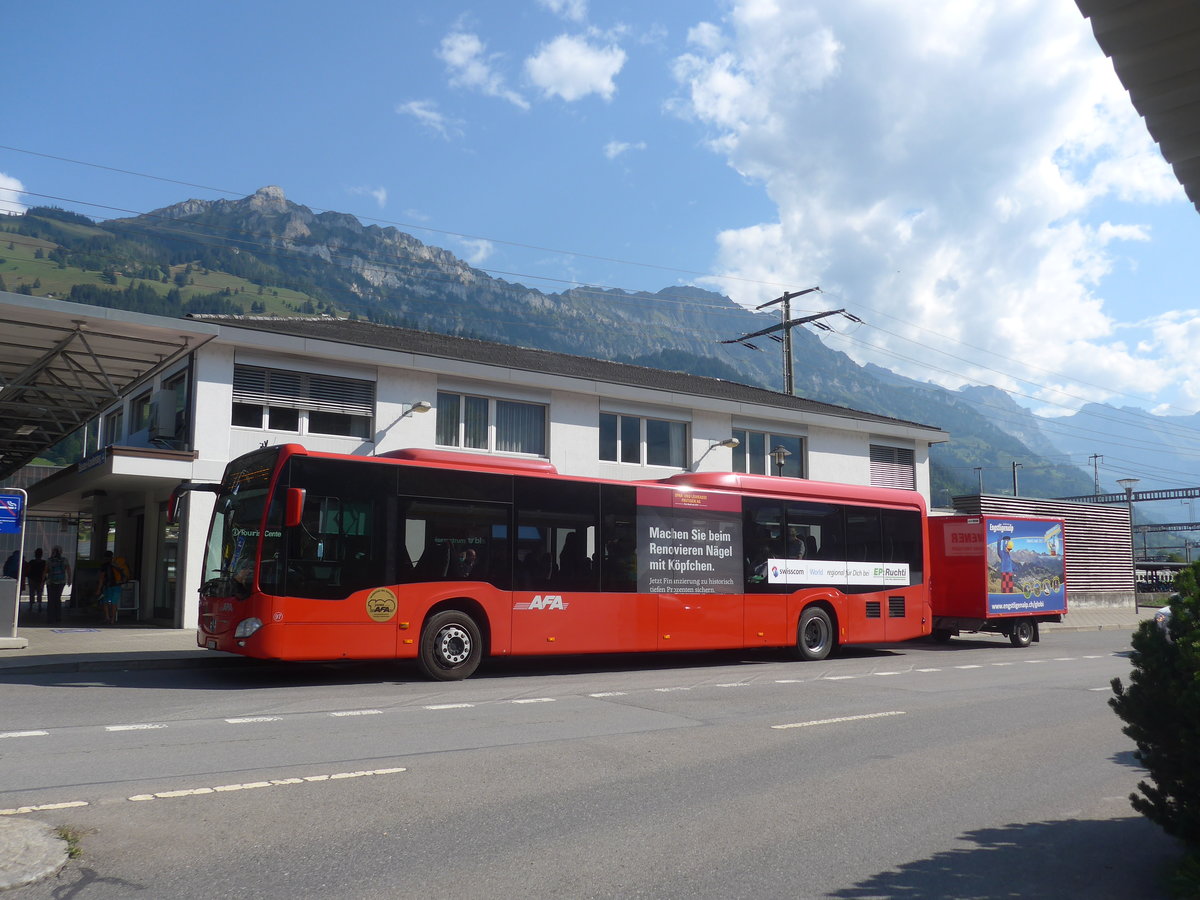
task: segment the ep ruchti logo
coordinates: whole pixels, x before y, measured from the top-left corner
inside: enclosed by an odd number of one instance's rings
[[[514,610],[545,610],[549,609],[558,610],[565,610],[570,605],[564,601],[561,595],[548,595],[535,595],[529,602],[521,602],[514,604]]]

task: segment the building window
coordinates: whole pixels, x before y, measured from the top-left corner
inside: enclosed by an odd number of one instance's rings
[[[103,432],[102,439],[103,443],[110,446],[123,439],[123,409],[119,408],[109,413],[104,417],[103,424]]]
[[[370,381],[237,365],[234,372],[232,424],[239,427],[258,428],[301,434],[316,434],[353,437],[365,440],[371,439],[375,396],[375,384]]]
[[[686,423],[601,412],[599,423],[599,458],[605,461],[669,467],[682,469],[688,466],[688,429]]]
[[[161,403],[166,403],[171,407],[166,413],[160,412],[160,419],[156,426],[169,429],[169,433],[165,433],[161,436],[178,439],[184,439],[187,425],[188,395],[188,372],[185,370],[163,381]]]
[[[437,401],[436,442],[442,446],[546,456],[546,407],[542,405],[438,391]]]
[[[871,444],[870,449],[870,482],[872,486],[908,489],[912,490],[916,488],[915,466],[915,457],[913,449]]]
[[[150,424],[151,394],[147,391],[130,402],[130,433],[136,433],[148,429]]]
[[[805,477],[803,441],[800,437],[745,430],[735,429],[731,435],[739,440],[739,445],[733,449],[732,471],[756,474],[781,475],[785,477]],[[779,447],[787,452],[776,457],[771,454]],[[781,458],[783,462],[782,470],[776,460]]]

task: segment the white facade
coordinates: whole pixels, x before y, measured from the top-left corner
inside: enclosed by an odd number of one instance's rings
[[[177,534],[165,524],[164,509],[173,488],[182,481],[217,482],[229,460],[263,445],[294,442],[313,450],[369,455],[405,447],[438,447],[439,397],[456,395],[490,407],[494,428],[496,401],[523,409],[544,409],[545,456],[561,473],[622,480],[659,479],[686,469],[729,472],[747,452],[720,445],[736,433],[768,441],[782,437],[800,450],[802,475],[810,479],[863,485],[872,484],[872,446],[898,447],[911,462],[912,484],[929,499],[929,444],[948,439],[939,429],[813,403],[754,388],[537,351],[517,351],[521,365],[481,361],[491,344],[460,342],[471,352],[457,355],[455,339],[438,337],[438,351],[396,349],[398,329],[377,329],[385,347],[346,343],[343,325],[329,323],[330,339],[312,337],[321,324],[308,321],[304,334],[284,333],[250,320],[212,318],[199,325],[217,333],[182,360],[146,377],[101,416],[101,432],[78,465],[43,481],[30,492],[34,511],[75,511],[115,524],[116,553],[140,561],[140,617],[168,625],[188,628],[196,621],[204,544],[213,494],[189,493]],[[366,437],[311,433],[320,413],[308,410],[301,400],[277,410],[266,401],[258,421],[254,403],[237,405],[235,374],[264,371],[370,383],[374,395]],[[684,467],[601,459],[601,418],[634,430],[641,422],[684,436]],[[181,432],[163,437],[161,425],[141,427],[147,393],[161,403],[173,398],[163,387],[180,384],[186,374],[186,402],[180,412]],[[190,322],[138,315],[176,334]],[[376,334],[360,322],[358,333]],[[90,308],[71,305],[76,316]],[[120,427],[110,414],[120,409]]]

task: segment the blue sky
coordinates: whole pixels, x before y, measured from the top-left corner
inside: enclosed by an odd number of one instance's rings
[[[1200,410],[1200,219],[1151,141],[1073,0],[931,0],[918,4],[880,4],[871,0],[513,0],[509,2],[254,2],[81,4],[50,0],[6,10],[8,72],[20,87],[6,96],[0,154],[0,211],[48,202],[101,218],[148,211],[191,197],[215,199],[278,184],[292,201],[396,225],[495,274],[552,292],[583,282],[640,291],[694,282],[752,306],[796,288],[823,287],[804,310],[844,307],[865,320],[825,339],[851,356],[944,385],[996,384],[1045,415],[1063,415],[1089,399],[1183,415]]]

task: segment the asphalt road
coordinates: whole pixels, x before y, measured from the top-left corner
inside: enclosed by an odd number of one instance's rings
[[[1172,843],[1129,807],[1127,796],[1143,775],[1107,701],[1111,677],[1127,674],[1127,634],[1065,633],[1021,651],[995,639],[856,650],[818,665],[734,654],[497,662],[462,684],[417,681],[415,670],[385,665],[302,666],[16,676],[0,687],[0,806],[75,832],[82,855],[52,879],[8,893],[12,898],[186,898],[599,897],[992,898],[1154,898],[1162,869],[1177,853]]]

